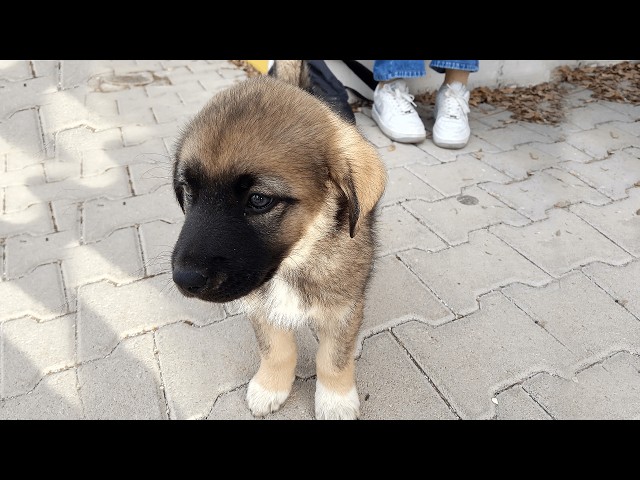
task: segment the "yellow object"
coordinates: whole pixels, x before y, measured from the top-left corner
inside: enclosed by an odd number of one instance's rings
[[[247,62],[248,63],[261,73],[266,74],[268,70],[268,66],[269,60],[246,60]]]

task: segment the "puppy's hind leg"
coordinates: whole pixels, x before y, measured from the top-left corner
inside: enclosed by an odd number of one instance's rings
[[[289,396],[295,377],[295,370],[297,358],[295,335],[293,331],[275,327],[263,321],[251,318],[260,351],[261,361],[259,369],[249,383],[247,391],[247,403],[253,415],[261,417],[278,410]]]

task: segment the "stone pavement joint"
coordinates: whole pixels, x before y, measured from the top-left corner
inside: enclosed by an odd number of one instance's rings
[[[397,144],[380,132],[367,105],[357,107],[356,126],[377,149],[390,178],[379,208],[379,243],[356,347],[356,378],[363,419],[640,419],[640,105],[594,99],[586,88],[574,88],[566,98],[566,120],[555,126],[516,121],[509,110],[484,104],[470,108],[470,143],[460,150],[441,149],[432,143],[433,107],[421,103],[418,110],[427,130],[427,139],[419,144]],[[185,219],[172,190],[171,170],[176,139],[187,121],[216,93],[248,78],[246,72],[228,60],[3,60],[0,69],[0,419],[253,419],[245,400],[247,385],[259,366],[257,342],[241,301],[218,305],[182,297],[171,280],[170,255]],[[266,419],[313,419],[318,339],[306,326],[297,332],[298,360],[292,392],[281,410]]]

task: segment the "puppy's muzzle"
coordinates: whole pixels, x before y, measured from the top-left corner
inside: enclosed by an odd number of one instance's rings
[[[187,268],[175,268],[173,271],[173,279],[177,286],[187,295],[196,295],[203,292],[206,289],[214,289],[224,281],[227,275],[221,272],[216,273],[212,276],[208,275],[204,275],[200,272],[196,270]]]

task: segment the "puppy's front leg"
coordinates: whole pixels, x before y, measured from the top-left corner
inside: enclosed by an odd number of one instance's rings
[[[249,383],[247,391],[247,402],[253,416],[264,416],[279,409],[289,395],[295,378],[295,370],[297,358],[297,351],[294,332],[275,327],[264,321],[252,318],[252,323],[258,343],[261,359],[261,363],[258,371]]]
[[[355,381],[355,362],[354,355],[357,336],[363,314],[363,305],[359,305],[356,312],[348,322],[338,322],[317,328],[319,344],[316,360],[317,376],[315,399],[315,405],[316,419],[357,419],[359,415],[359,408],[360,404]]]

